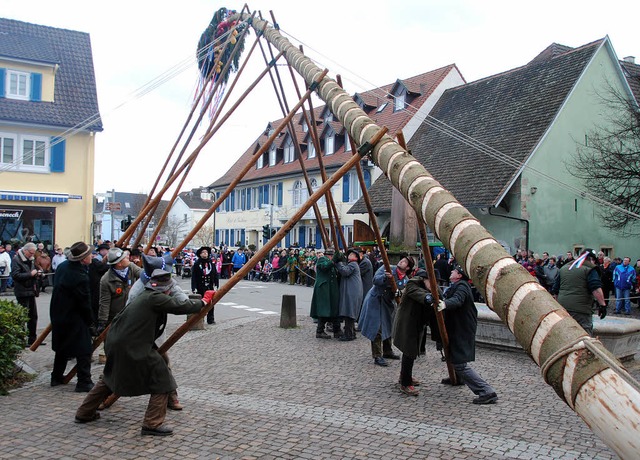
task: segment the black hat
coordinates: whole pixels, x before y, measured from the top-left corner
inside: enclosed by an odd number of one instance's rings
[[[98,244],[97,250],[99,251],[104,249],[109,251],[110,247],[108,244],[104,243],[103,243],[99,245]]]
[[[83,242],[75,242],[70,248],[69,253],[68,260],[72,262],[77,262],[82,260],[93,252],[90,246]]]
[[[346,256],[348,257],[350,253],[356,254],[358,262],[362,261],[361,260],[361,256],[359,252],[356,248],[349,248],[346,252]]]
[[[205,246],[201,246],[196,252],[196,256],[199,257],[200,257],[201,252],[205,250],[207,251],[210,256],[212,252],[211,249],[211,247]]]
[[[454,270],[458,272],[462,277],[463,279],[467,280],[469,279],[462,268],[459,264],[456,264],[453,268],[452,270]]]
[[[583,251],[582,255],[586,254],[587,259],[588,258],[592,258],[593,260],[597,260],[597,257],[593,249],[589,248],[587,248]]]

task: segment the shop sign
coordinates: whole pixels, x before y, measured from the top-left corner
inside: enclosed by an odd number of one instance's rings
[[[11,219],[19,220],[21,217],[23,212],[22,210],[8,209],[0,209],[0,218]]]

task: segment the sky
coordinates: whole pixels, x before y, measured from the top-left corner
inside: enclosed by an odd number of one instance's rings
[[[577,47],[608,35],[619,58],[631,55],[640,57],[640,33],[631,25],[640,15],[640,2],[613,0],[605,3],[590,1],[540,1],[531,3],[497,0],[366,0],[307,2],[288,0],[261,0],[246,4],[251,11],[257,10],[268,20],[272,11],[284,35],[295,45],[302,44],[306,52],[319,66],[330,70],[329,76],[341,75],[347,92],[353,94],[455,63],[468,82],[524,65],[552,42]],[[7,18],[90,33],[99,103],[104,130],[96,136],[95,192],[116,191],[142,193],[150,191],[190,112],[198,86],[198,76],[195,55],[198,39],[219,7],[240,10],[245,3],[233,1],[223,3],[201,0],[176,2],[149,0],[94,2],[70,0],[31,0],[27,2],[0,0],[0,15]],[[271,82],[266,78],[252,93],[202,151],[181,190],[208,185],[224,174],[265,128],[268,122],[282,117]],[[243,74],[240,88],[252,81],[265,66],[258,49]],[[185,152],[190,154],[199,139],[197,135]],[[255,36],[253,32],[245,45],[245,56]],[[290,105],[296,102],[289,96]]]

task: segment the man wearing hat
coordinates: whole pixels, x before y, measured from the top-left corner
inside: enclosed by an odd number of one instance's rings
[[[450,356],[459,384],[464,383],[478,397],[471,401],[475,404],[491,404],[497,401],[498,397],[495,391],[468,363],[475,360],[475,341],[477,326],[477,310],[474,303],[472,290],[467,277],[459,265],[454,265],[449,278],[451,283],[444,295],[444,300],[440,299],[437,309],[441,311],[445,310],[445,327],[449,338]],[[452,383],[449,378],[444,378],[441,383],[450,385]]]
[[[345,341],[356,340],[355,322],[359,314],[363,296],[363,289],[359,266],[360,260],[360,256],[357,250],[350,248],[346,254],[347,261],[345,264],[344,257],[340,254],[335,256],[337,270],[340,276],[339,287],[339,317],[344,320],[344,333],[340,340]]]
[[[125,306],[130,289],[140,276],[142,269],[130,263],[129,255],[129,251],[114,246],[114,248],[109,249],[107,256],[107,264],[110,268],[102,277],[100,283],[99,308],[98,319],[98,332],[101,332]]]
[[[599,307],[598,312],[601,319],[607,315],[607,308],[602,289],[602,282],[596,268],[597,256],[591,249],[585,249],[581,256],[573,261],[564,265],[560,270],[553,286],[551,293],[555,295],[559,303],[565,308],[572,318],[582,326],[589,335],[593,335],[593,321],[592,310],[594,298]]]
[[[18,303],[24,307],[27,311],[29,320],[27,324],[28,334],[28,345],[30,345],[36,340],[37,322],[38,318],[36,301],[35,300],[36,295],[35,284],[40,274],[35,266],[35,256],[37,248],[34,243],[28,242],[20,249],[16,253],[11,262],[11,277],[14,283],[14,294]]]
[[[318,320],[316,334],[316,338],[327,339],[331,338],[325,331],[325,324],[330,321],[333,325],[334,338],[340,338],[342,334],[340,330],[340,322],[338,318],[339,310],[339,287],[336,268],[330,257],[334,255],[333,249],[328,248],[324,255],[320,249],[317,253],[318,258],[316,264],[316,279],[312,296],[310,315],[313,318]]]
[[[109,266],[107,263],[107,255],[110,248],[108,244],[102,242],[97,249],[98,253],[93,258],[88,267],[89,280],[90,284],[91,301],[91,305],[93,316],[94,325],[97,327],[99,311],[100,283],[102,276],[109,270]]]
[[[192,269],[191,288],[193,292],[204,296],[204,292],[218,288],[219,284],[218,272],[215,264],[210,257],[212,248],[203,246],[196,251],[197,260],[194,264]],[[214,309],[211,309],[207,315],[207,324],[215,324],[214,313]]]
[[[105,345],[107,360],[102,377],[77,410],[75,418],[77,423],[91,422],[98,419],[99,415],[96,411],[101,402],[113,392],[121,396],[135,396],[151,394],[141,430],[141,435],[167,436],[173,433],[172,429],[163,425],[166,416],[169,394],[178,388],[167,364],[154,345],[155,340],[165,328],[168,314],[185,314],[196,313],[211,302],[214,292],[208,290],[201,300],[179,300],[168,295],[175,284],[170,272],[156,268],[144,286],[145,290],[115,317],[110,327]]]
[[[75,392],[89,392],[94,385],[91,378],[91,365],[92,343],[90,329],[93,319],[91,308],[91,299],[89,285],[89,278],[85,267],[91,263],[92,257],[92,248],[83,242],[76,242],[70,247],[68,259],[57,267],[53,290],[50,305],[50,316],[52,328],[52,348],[55,352],[53,368],[51,375],[51,386],[56,386],[62,384],[68,360],[76,357],[77,365],[77,382]]]

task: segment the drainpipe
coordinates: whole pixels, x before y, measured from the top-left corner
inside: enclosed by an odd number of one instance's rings
[[[493,207],[489,207],[488,212],[490,215],[503,218],[515,220],[521,222],[525,224],[526,234],[525,239],[526,237],[526,250],[529,250],[529,221],[526,219],[519,218],[505,215],[498,214],[494,214],[492,211]]]

